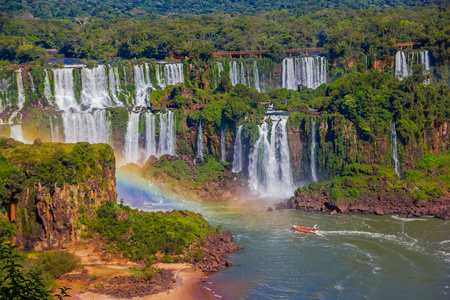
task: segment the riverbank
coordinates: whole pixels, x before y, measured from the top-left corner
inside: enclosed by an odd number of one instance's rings
[[[146,267],[142,263],[130,261],[122,258],[110,258],[102,251],[98,251],[102,247],[93,243],[80,246],[69,251],[80,257],[83,269],[78,271],[63,275],[58,281],[58,286],[63,286],[71,288],[68,292],[71,297],[66,299],[85,299],[83,300],[100,299],[164,299],[168,300],[175,299],[197,299],[200,293],[199,282],[208,274],[188,263],[157,263],[151,266],[157,271],[157,275],[150,279],[143,276],[142,270]]]

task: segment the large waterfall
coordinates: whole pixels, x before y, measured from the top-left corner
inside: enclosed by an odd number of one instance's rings
[[[293,90],[297,90],[299,84],[300,84],[309,88],[315,89],[327,81],[327,74],[326,59],[319,56],[317,57],[286,58],[284,58],[282,66],[283,67],[282,74],[282,87]]]
[[[82,68],[81,73],[82,85],[81,102],[85,107],[94,108],[103,108],[112,106],[112,102],[108,90],[109,86],[104,65],[99,66],[91,69],[87,68]]]
[[[401,173],[400,162],[398,157],[398,153],[397,136],[395,122],[393,118],[392,118],[390,127],[391,131],[391,155],[394,168],[396,174],[400,177]]]
[[[183,66],[183,64],[179,63],[175,64],[166,64],[164,65],[165,83],[167,85],[175,85],[179,83],[184,83]]]
[[[311,176],[313,181],[318,181],[316,161],[316,125],[314,117],[311,117],[311,142],[310,146],[311,168]]]
[[[93,143],[106,143],[110,144],[111,126],[111,122],[108,118],[106,110],[97,110],[92,112],[66,112],[62,113],[63,124],[65,140],[66,143],[86,142]]]
[[[17,84],[18,96],[18,100],[17,107],[18,105],[18,110],[20,110],[23,108],[25,101],[25,97],[23,87],[23,83],[22,72],[23,71],[19,70],[15,73],[17,73]]]
[[[11,132],[10,133],[10,137],[16,140],[21,142],[26,143],[26,142],[24,138],[22,129],[22,125],[18,124],[20,125],[14,125],[10,127]]]
[[[47,70],[45,70],[44,90],[44,94],[46,101],[47,99],[48,104],[53,105],[53,97],[50,86],[49,74]]]
[[[62,69],[53,69],[54,77],[54,96],[57,107],[60,110],[68,111],[71,108],[78,108],[78,104],[75,98],[74,87],[73,70],[75,69],[69,68],[64,68]]]
[[[430,73],[430,69],[429,52],[426,50],[422,51],[413,51],[409,52],[401,51],[397,51],[396,55],[395,66],[395,76],[400,80],[402,80],[411,75],[412,75],[412,67],[414,63],[421,64],[423,65],[423,74],[425,77],[424,83],[429,85],[430,81],[429,77]]]
[[[145,114],[146,142],[146,159],[151,156],[156,156],[157,154],[157,149],[155,136],[156,124],[155,116],[152,112],[148,112]]]
[[[234,150],[233,157],[232,168],[232,172],[237,173],[242,171],[243,167],[243,153],[242,136],[243,124],[240,124],[238,128],[235,138]]]
[[[290,160],[290,153],[286,128],[287,118],[272,119],[272,125],[269,131],[269,126],[266,122],[258,126],[259,130],[259,137],[254,146],[254,148],[249,157],[249,185],[251,189],[264,196],[281,196],[288,197],[293,195],[294,188],[291,171]]]
[[[175,138],[176,136],[175,131],[176,133],[174,114],[172,111],[168,111],[164,114],[162,113],[160,114],[159,139],[158,155],[161,156],[165,154],[175,155],[175,142],[176,142]]]
[[[130,162],[137,163],[141,157],[141,153],[139,143],[139,124],[140,114],[133,112],[129,112],[129,118],[125,138],[123,150],[124,158],[125,156],[126,161]]]
[[[237,84],[242,84],[250,88],[257,89],[259,93],[261,91],[258,66],[256,59],[252,64],[247,66],[246,62],[231,61],[229,65],[230,70],[229,73],[230,80],[233,86]],[[224,68],[222,66],[220,62],[220,68],[218,65],[219,74],[220,78],[220,70]]]
[[[200,158],[203,162],[203,133],[202,122],[202,118],[200,117],[198,128],[197,141],[197,157]]]
[[[151,82],[150,77],[149,67],[147,63],[142,65],[134,65],[134,72],[135,88],[136,92],[135,97],[135,106],[147,106],[153,86]]]

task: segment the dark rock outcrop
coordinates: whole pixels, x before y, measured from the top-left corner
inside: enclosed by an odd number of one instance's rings
[[[233,265],[227,259],[227,254],[235,251],[243,249],[243,246],[237,244],[233,242],[233,238],[230,231],[224,231],[226,232],[205,236],[206,244],[203,249],[204,253],[202,258],[198,262],[193,265],[205,272],[219,271],[222,268]]]

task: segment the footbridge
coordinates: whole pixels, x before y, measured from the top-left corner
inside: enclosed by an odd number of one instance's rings
[[[223,51],[215,52],[214,55],[217,58],[228,57],[229,59],[238,58],[242,58],[242,56],[250,56],[250,57],[254,56],[261,57],[262,55],[271,52],[268,50],[251,50],[249,51]],[[311,53],[317,52],[321,53],[323,49],[323,47],[318,47],[314,48],[308,48],[288,49],[283,51],[290,57],[291,57],[296,54],[301,55],[299,54],[304,54],[307,56]]]

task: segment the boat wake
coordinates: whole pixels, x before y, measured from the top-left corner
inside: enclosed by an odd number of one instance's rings
[[[397,215],[391,215],[392,218],[397,220],[405,222],[416,221],[427,221],[427,219],[417,218],[409,218],[401,217]]]

